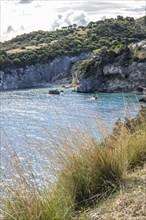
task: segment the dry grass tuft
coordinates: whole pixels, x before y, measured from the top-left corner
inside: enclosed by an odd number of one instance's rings
[[[88,134],[81,134],[77,131],[72,137],[72,141],[68,141],[67,136],[62,136],[60,143],[52,142],[54,146],[56,158],[60,165],[60,169],[54,169],[54,175],[57,175],[57,180],[54,184],[53,189],[49,190],[47,185],[45,189],[40,189],[36,183],[33,174],[28,178],[23,169],[15,151],[11,145],[13,151],[15,160],[10,163],[10,168],[18,174],[17,184],[13,184],[9,190],[9,195],[6,200],[3,217],[4,220],[55,220],[68,220],[75,219],[76,214],[81,210],[83,210],[95,205],[102,201],[104,201],[115,192],[120,189],[127,177],[127,173],[139,166],[143,166],[146,160],[146,108],[143,108],[140,112],[136,119],[123,123],[119,122],[115,130],[100,145]],[[123,199],[119,203],[121,207],[125,208],[126,213],[126,205],[122,205]],[[131,203],[128,203],[129,209],[132,205],[134,196],[131,200]],[[86,219],[86,215],[82,216],[81,220]],[[41,147],[43,153],[47,151]],[[120,220],[120,216],[114,218]],[[115,209],[119,208],[120,207],[115,205]],[[16,183],[16,179],[13,179],[14,183]],[[139,192],[135,191],[135,196]],[[124,201],[126,201],[126,193],[125,197]],[[122,212],[119,209],[118,213]],[[111,219],[108,216],[107,219]]]
[[[125,182],[123,186],[119,192],[115,195],[110,198],[107,199],[107,201],[103,202],[99,207],[94,209],[87,212],[86,213],[84,220],[126,220],[124,219],[131,220],[145,220],[146,218],[146,209],[145,192],[145,188],[146,170],[144,167],[143,169],[139,169],[132,173],[129,173]],[[80,216],[78,219],[79,220]]]

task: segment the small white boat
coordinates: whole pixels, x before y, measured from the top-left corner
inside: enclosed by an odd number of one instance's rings
[[[89,99],[92,100],[97,100],[98,97],[97,96],[93,96]]]

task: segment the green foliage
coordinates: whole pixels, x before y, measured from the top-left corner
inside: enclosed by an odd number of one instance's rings
[[[1,55],[0,60],[0,67],[1,69],[4,64],[4,59]]]
[[[26,46],[21,46],[20,50],[21,49],[23,49],[24,51],[25,47]]]
[[[95,58],[90,58],[86,60],[81,62],[81,63],[78,67],[78,72],[81,72],[84,78],[87,78],[96,74],[96,71],[97,63]]]
[[[92,40],[95,41],[97,40],[97,35],[96,34],[92,34],[91,37]]]
[[[13,61],[13,64],[17,66],[17,67],[21,67],[22,65],[22,63],[19,58],[15,58]]]
[[[5,57],[1,58],[1,64],[0,69],[4,69],[7,68],[6,63],[9,62],[9,67],[13,68],[17,67],[17,63],[19,68],[20,64],[24,66],[38,63],[39,62],[46,62],[52,59],[57,56],[60,56],[66,54],[71,55],[75,55],[79,54],[83,52],[91,52],[97,49],[101,49],[104,47],[108,50],[114,51],[118,55],[119,55],[125,52],[128,45],[133,43],[138,42],[145,38],[146,34],[146,29],[143,24],[144,18],[136,20],[132,17],[128,17],[118,16],[117,19],[107,19],[95,22],[91,22],[85,27],[76,27],[75,24],[68,27],[65,27],[60,30],[52,31],[49,32],[45,31],[36,31],[18,36],[11,40],[1,43],[0,57],[1,55],[1,51],[5,52]],[[21,61],[12,63],[17,57]]]
[[[4,54],[0,56],[0,69],[2,69],[3,71],[3,69],[7,70],[7,69],[12,67],[13,66],[13,62],[10,58],[9,60],[9,56],[8,58],[6,54],[6,57]]]
[[[137,20],[138,23],[146,27],[146,15],[138,19]]]

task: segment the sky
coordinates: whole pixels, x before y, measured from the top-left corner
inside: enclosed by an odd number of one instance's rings
[[[145,15],[146,0],[83,0],[23,0],[0,0],[0,41],[5,41],[10,39],[16,36],[24,33],[28,33],[32,31],[43,30],[48,31],[52,30],[73,24],[82,25],[87,25],[91,21],[96,21],[100,19],[111,18],[111,17],[115,18],[117,15],[130,16],[137,18]]]

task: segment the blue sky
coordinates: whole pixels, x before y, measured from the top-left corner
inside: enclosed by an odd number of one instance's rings
[[[1,0],[1,4],[0,23],[1,21],[0,29],[1,41],[4,41],[23,33],[38,30],[55,30],[55,28],[59,28],[65,26],[75,23],[79,25],[86,25],[90,21],[94,21],[106,18],[115,17],[119,14],[125,16],[132,16],[136,18],[145,15],[145,0],[83,0],[22,0]]]

